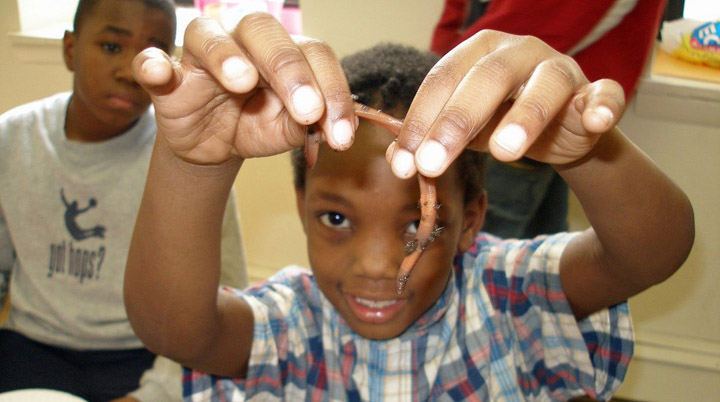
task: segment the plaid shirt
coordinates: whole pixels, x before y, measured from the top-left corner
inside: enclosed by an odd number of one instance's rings
[[[626,303],[601,311],[579,322],[575,320],[561,287],[558,273],[560,256],[572,235],[563,234],[526,241],[502,240],[480,233],[472,250],[456,259],[456,268],[443,295],[421,318],[399,337],[380,341],[365,339],[354,333],[320,292],[311,273],[297,268],[287,268],[268,281],[239,294],[253,309],[255,321],[254,338],[246,381],[221,378],[186,369],[184,377],[185,401],[240,401],[244,399],[266,401],[416,401],[439,400],[488,401],[555,401],[586,394],[599,399],[609,398],[624,377],[633,349],[631,322]]]

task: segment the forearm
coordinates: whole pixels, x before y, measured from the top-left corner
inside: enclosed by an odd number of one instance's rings
[[[694,224],[692,207],[684,193],[640,150],[616,128],[601,137],[595,148],[584,158],[575,163],[555,167],[578,198],[593,229],[586,234],[595,249],[592,257],[601,269],[600,274],[611,278],[609,283],[622,283],[617,296],[623,299],[667,278],[681,266],[691,249],[694,238]]]
[[[182,361],[193,357],[216,337],[221,324],[217,303],[220,266],[220,243],[222,219],[228,194],[240,165],[239,160],[220,166],[195,166],[178,159],[167,147],[162,137],[158,135],[128,257],[125,281],[125,300],[129,319],[140,339],[153,351]]]
[[[237,206],[234,195],[231,190],[224,216],[222,229],[221,254],[221,263],[220,286],[227,286],[239,289],[244,289],[248,284],[248,276],[242,238],[237,213]]]

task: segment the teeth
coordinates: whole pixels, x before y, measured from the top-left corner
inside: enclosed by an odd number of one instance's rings
[[[355,297],[355,299],[358,303],[371,308],[377,308],[375,309],[383,308],[387,307],[397,302],[397,300],[396,299],[380,301],[376,301]]]

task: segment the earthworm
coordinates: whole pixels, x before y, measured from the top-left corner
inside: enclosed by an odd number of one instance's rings
[[[417,229],[416,238],[408,242],[405,247],[405,257],[401,263],[398,273],[396,285],[396,290],[399,295],[403,292],[407,281],[412,270],[427,246],[438,237],[443,227],[435,227],[437,216],[437,211],[440,206],[437,202],[437,196],[434,178],[429,178],[419,173],[417,174],[420,190],[420,199],[419,206],[421,210],[421,218]],[[397,136],[404,122],[380,111],[359,103],[355,101],[354,110],[356,115],[386,129]],[[309,128],[305,141],[305,152],[308,168],[312,168],[316,162],[320,140],[319,135],[314,129]]]

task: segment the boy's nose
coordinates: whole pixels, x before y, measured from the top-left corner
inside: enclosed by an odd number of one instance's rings
[[[381,231],[373,231],[359,237],[356,247],[356,253],[355,274],[369,278],[376,279],[388,279],[395,280],[397,276],[398,270],[403,257],[403,242],[395,236],[379,233]]]
[[[137,84],[134,77],[132,70],[132,62],[135,56],[128,53],[129,54],[125,55],[119,60],[115,70],[115,78],[126,82],[130,84]]]

